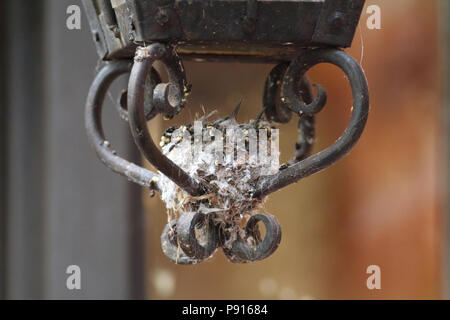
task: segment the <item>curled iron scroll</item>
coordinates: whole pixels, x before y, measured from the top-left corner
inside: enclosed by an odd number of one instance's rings
[[[267,214],[255,214],[248,221],[245,230],[245,238],[238,238],[233,244],[232,249],[222,248],[225,254],[231,262],[238,263],[244,263],[262,260],[274,253],[278,247],[281,241],[281,228],[279,222],[273,215]],[[261,240],[260,232],[257,223],[261,222],[265,225],[266,231],[265,237]]]
[[[176,220],[171,220],[165,227],[161,235],[161,246],[164,254],[173,262],[177,264],[186,265],[191,265],[199,263],[201,260],[196,259],[192,257],[187,256],[181,249],[178,242],[177,235],[177,227]]]
[[[368,87],[364,73],[356,61],[343,51],[336,49],[315,49],[302,51],[296,59],[289,64],[283,63],[273,69],[267,81],[264,96],[264,107],[267,119],[283,123],[290,121],[293,112],[298,115],[300,133],[294,157],[274,175],[261,177],[256,186],[252,197],[263,197],[281,188],[326,168],[344,156],[354,145],[361,135],[367,120],[369,105]],[[100,159],[110,168],[142,186],[154,188],[152,182],[157,174],[136,165],[117,156],[104,134],[101,119],[102,106],[109,87],[116,78],[131,71],[127,93],[122,94],[119,113],[123,119],[128,120],[136,144],[149,162],[191,195],[201,195],[203,191],[202,185],[191,177],[163,154],[155,145],[147,128],[147,121],[151,119],[158,113],[162,113],[170,117],[178,113],[184,104],[187,87],[183,65],[172,47],[156,43],[144,48],[138,48],[133,67],[129,62],[119,61],[110,63],[103,67],[96,77],[90,89],[85,110],[85,122],[89,140]],[[237,238],[230,247],[225,246],[226,233],[220,224],[215,224],[211,216],[199,212],[182,214],[179,218],[168,223],[161,236],[162,251],[173,261],[180,264],[195,264],[208,258],[221,246],[230,261],[239,263],[262,260],[272,254],[279,245],[281,238],[281,228],[275,217],[265,214],[256,214],[250,218],[245,229],[245,236]],[[312,67],[320,63],[331,63],[343,70],[351,85],[353,96],[353,104],[351,120],[347,128],[334,144],[319,153],[310,156],[314,139],[314,116],[326,105],[327,95],[325,89],[317,85],[317,97],[313,99],[312,91],[305,73]],[[157,60],[161,61],[167,71],[169,78],[169,83],[161,83],[159,76],[151,66]],[[265,223],[266,236],[261,240],[257,222]],[[203,229],[203,237],[198,237],[197,229]]]
[[[85,124],[88,138],[90,143],[101,161],[112,170],[126,177],[131,181],[146,187],[150,187],[152,179],[156,176],[156,174],[124,159],[118,156],[112,148],[111,144],[106,138],[103,130],[102,121],[102,109],[106,94],[113,81],[120,76],[130,72],[131,68],[131,63],[121,61],[117,61],[108,64],[103,67],[97,75],[90,88],[85,109]]]
[[[161,172],[190,194],[194,196],[200,195],[204,192],[200,184],[182,169],[162,153],[155,144],[148,130],[144,107],[144,102],[146,97],[145,80],[155,61],[160,60],[167,70],[172,92],[169,94],[167,104],[174,110],[166,112],[172,114],[176,114],[183,105],[185,92],[187,91],[184,69],[181,62],[172,48],[159,43],[155,43],[147,47],[138,49],[130,77],[128,89],[128,113],[130,128],[136,144],[147,160]],[[150,100],[153,100],[153,90],[148,90]]]
[[[318,172],[333,164],[347,154],[361,136],[367,120],[369,109],[369,96],[366,78],[363,71],[359,65],[350,55],[339,49],[315,49],[304,52],[291,62],[284,76],[281,91],[282,100],[286,107],[301,115],[313,115],[323,108],[326,101],[326,93],[324,87],[317,86],[318,95],[312,103],[307,104],[300,100],[296,90],[299,79],[312,67],[320,63],[331,63],[344,71],[350,83],[353,96],[353,105],[351,119],[343,134],[330,146],[322,151],[293,164],[273,175],[262,177],[259,182],[254,193],[254,197],[263,197],[301,179]]]
[[[217,248],[219,241],[218,229],[215,224],[212,216],[199,212],[195,213],[187,212],[180,216],[177,222],[177,235],[180,246],[186,255],[193,257],[199,260],[203,260],[211,256]],[[199,234],[203,241],[199,241]]]
[[[281,228],[279,222],[273,215],[267,214],[256,214],[250,217],[245,228],[245,234],[243,238],[239,237],[233,242],[231,248],[227,248],[224,243],[226,233],[220,224],[215,224],[212,215],[208,214],[188,212],[183,214],[180,218],[170,221],[165,227],[161,237],[161,244],[164,254],[172,261],[178,264],[189,265],[196,264],[212,256],[218,247],[222,247],[225,256],[233,263],[247,263],[262,260],[273,254],[280,244],[281,238]],[[262,240],[261,235],[257,222],[261,222],[265,225],[266,233]]]
[[[282,103],[281,96],[281,90],[283,78],[289,66],[289,63],[284,62],[275,66],[271,71],[266,81],[264,91],[263,102],[263,106],[267,119],[280,123],[286,123],[290,121],[292,117],[292,112],[286,105]],[[298,123],[299,135],[295,147],[295,153],[289,163],[289,165],[304,159],[311,154],[315,138],[315,116],[308,114],[300,114]],[[305,74],[297,81],[298,88],[293,88],[298,91],[298,96],[304,103],[311,104],[313,95],[309,79]]]

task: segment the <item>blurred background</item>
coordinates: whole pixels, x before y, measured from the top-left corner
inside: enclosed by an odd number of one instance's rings
[[[229,299],[430,299],[449,298],[446,273],[450,268],[446,254],[448,250],[446,200],[448,196],[448,132],[445,119],[449,119],[446,85],[449,19],[449,3],[437,0],[366,0],[366,7],[375,3],[381,7],[381,30],[370,30],[365,26],[369,16],[364,9],[351,49],[346,50],[362,65],[369,82],[371,107],[368,123],[362,137],[350,154],[333,166],[271,195],[265,206],[266,211],[277,216],[282,226],[283,238],[279,249],[265,261],[244,265],[232,264],[219,252],[206,262],[190,267],[174,265],[164,256],[160,247],[160,234],[167,221],[164,205],[158,196],[151,198],[148,191],[136,187],[104,168],[89,146],[84,132],[83,109],[89,86],[96,73],[97,59],[87,20],[82,11],[82,30],[69,31],[65,27],[66,7],[79,1],[14,1],[0,0],[2,44],[2,95],[5,99],[1,106],[1,193],[1,261],[1,293],[4,298],[68,298]],[[241,98],[243,105],[238,120],[243,122],[255,117],[261,108],[263,85],[272,65],[185,62],[185,68],[193,90],[186,108],[176,119],[168,121],[158,118],[151,122],[154,138],[170,125],[193,122],[197,115],[217,109],[220,117],[229,114]],[[315,152],[322,150],[340,136],[348,123],[352,101],[351,91],[342,72],[333,66],[321,64],[308,73],[312,82],[322,84],[329,92],[328,105],[318,116]],[[105,131],[121,155],[140,161],[127,128],[109,106],[105,106]],[[280,126],[281,161],[288,160],[294,149],[298,128],[294,119],[288,124]],[[82,271],[82,291],[70,291],[65,288],[66,266],[78,264]],[[368,290],[366,268],[377,264],[381,269],[381,290]],[[110,92],[115,97],[124,84],[124,78]]]

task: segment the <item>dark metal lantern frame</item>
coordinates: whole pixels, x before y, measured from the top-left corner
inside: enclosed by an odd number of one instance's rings
[[[101,109],[107,90],[115,78],[122,74],[130,73],[128,87],[121,96],[118,110],[122,119],[128,121],[136,145],[150,163],[192,196],[203,195],[205,188],[164,155],[154,143],[147,128],[147,122],[159,113],[173,118],[184,106],[189,88],[181,58],[199,61],[233,61],[264,62],[276,64],[266,81],[263,102],[263,110],[269,120],[281,123],[288,122],[294,113],[298,115],[299,136],[293,158],[274,175],[261,177],[255,186],[253,197],[262,198],[279,189],[326,168],[340,159],[351,150],[362,134],[369,113],[369,96],[366,78],[359,64],[340,48],[350,47],[365,0],[304,0],[298,1],[210,0],[83,0],[99,55],[106,63],[93,82],[87,100],[85,117],[88,136],[99,158],[114,171],[143,186],[157,190],[157,179],[159,175],[118,157],[103,133],[101,121]],[[315,99],[306,73],[311,67],[321,63],[329,63],[337,66],[346,74],[352,88],[353,104],[351,119],[346,129],[336,142],[321,152],[311,155],[315,133],[314,118],[324,107],[327,101],[326,89],[316,84],[317,93]],[[166,226],[161,238],[163,251],[172,261],[182,264],[195,264],[209,257],[216,249],[224,244],[224,232],[212,223],[212,216],[197,213],[183,215]],[[256,214],[247,222],[246,238],[251,237],[257,241],[251,246],[246,239],[238,239],[231,248],[222,248],[229,261],[240,263],[265,259],[275,251],[281,240],[281,229],[275,217],[267,214]],[[209,230],[206,244],[200,245],[195,236],[195,227],[201,224]],[[158,74],[152,67],[155,61],[163,62],[168,75],[168,83],[162,83]],[[257,222],[265,223],[267,236],[260,240]]]
[[[300,48],[319,47],[347,47],[351,45],[365,0],[304,0],[298,1],[212,0],[83,0],[99,56],[105,60],[132,58],[137,46],[154,42],[167,43],[177,47],[177,51],[182,58],[208,59],[209,60],[240,59],[252,61],[290,61],[297,55]]]

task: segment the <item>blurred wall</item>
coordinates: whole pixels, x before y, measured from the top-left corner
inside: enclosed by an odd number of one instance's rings
[[[378,4],[382,11],[382,30],[366,29],[367,14],[363,14],[352,48],[347,51],[362,64],[369,82],[371,98],[371,111],[366,129],[360,141],[349,155],[331,168],[271,195],[266,205],[266,211],[276,215],[282,225],[283,239],[277,252],[262,262],[244,265],[230,264],[219,251],[211,260],[195,266],[177,266],[168,261],[161,252],[159,238],[167,219],[163,204],[158,197],[149,198],[146,190],[143,195],[147,221],[147,290],[149,298],[202,299],[230,299],[403,298],[441,298],[441,247],[443,190],[439,187],[442,182],[444,133],[440,124],[442,87],[441,49],[439,23],[440,1],[406,0],[368,0],[365,5]],[[153,131],[161,133],[166,126],[194,121],[196,113],[203,115],[202,104],[207,112],[217,109],[221,116],[228,114],[240,99],[244,99],[239,121],[255,118],[260,109],[263,86],[271,65],[185,63],[189,80],[194,87],[187,107],[176,120],[153,122]],[[325,86],[329,94],[328,105],[318,117],[316,152],[334,142],[346,126],[350,116],[351,92],[342,73],[331,65],[317,66],[309,72],[310,79]],[[292,153],[297,133],[295,121],[280,127],[282,160],[287,160]],[[381,290],[369,291],[366,286],[366,268],[370,265],[381,266]]]
[[[60,0],[2,0],[0,6],[0,19],[2,23],[2,55],[0,79],[2,98],[0,105],[1,138],[0,203],[0,298],[17,299],[112,299],[142,298],[142,261],[140,232],[141,222],[140,189],[107,169],[96,156],[87,139],[84,123],[84,107],[90,84],[95,76],[98,59],[87,21],[82,15],[82,29],[70,31],[66,27],[67,7],[72,4],[81,5],[80,1]],[[118,152],[133,159],[133,153],[129,151],[134,145],[129,137],[127,124],[120,120],[110,102],[106,100],[104,116],[105,131]],[[67,269],[72,264],[81,268],[81,290],[69,290],[66,285]]]

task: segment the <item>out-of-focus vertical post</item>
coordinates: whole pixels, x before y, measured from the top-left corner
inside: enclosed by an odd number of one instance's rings
[[[1,115],[6,133],[6,149],[1,150],[1,156],[7,164],[4,181],[6,201],[6,209],[3,213],[4,217],[5,246],[4,247],[5,297],[9,299],[43,299],[44,278],[43,280],[45,257],[43,239],[45,220],[45,197],[46,193],[45,182],[45,125],[46,117],[43,76],[44,72],[43,60],[44,52],[41,44],[43,39],[44,7],[42,1],[9,0],[3,1],[6,8],[2,13],[5,25],[4,32],[8,33],[8,39],[1,38],[2,44],[1,51],[7,51],[8,57],[4,68],[0,72],[5,73],[5,92],[7,103],[2,103],[2,109],[6,109],[7,116]]]
[[[86,18],[81,13],[81,30],[70,30],[66,27],[67,7],[74,5],[72,0],[29,1],[25,0],[2,0],[0,4],[0,37],[2,44],[0,53],[0,299],[127,299],[144,297],[141,198],[140,188],[113,174],[100,163],[90,147],[85,133],[83,111],[90,82],[94,78],[97,57]],[[128,150],[134,146],[126,123],[120,120],[109,98],[105,103],[105,128],[119,152],[132,161],[139,161],[139,156]],[[77,265],[81,271],[81,289],[67,287],[68,266]],[[122,88],[127,83],[122,78]]]
[[[5,234],[6,230],[5,226],[6,220],[6,210],[7,206],[6,201],[6,190],[7,159],[3,153],[0,157],[0,299],[5,299],[6,272],[5,268],[6,260],[6,254],[5,250],[6,246],[5,242],[6,238]],[[0,70],[2,70],[0,74],[0,96],[2,100],[0,104],[0,112],[2,115],[0,118],[0,150],[7,150],[7,132],[6,128],[7,110],[7,101],[6,82],[7,76],[6,72],[7,50],[0,50]],[[8,37],[6,30],[6,1],[0,1],[0,38],[3,41],[7,41]]]

